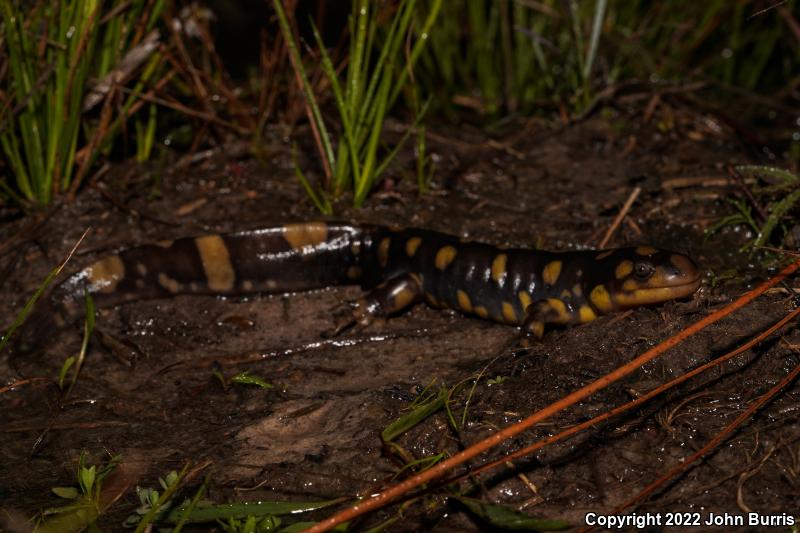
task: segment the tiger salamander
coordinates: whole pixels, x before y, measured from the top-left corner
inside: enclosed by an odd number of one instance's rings
[[[700,285],[700,270],[686,255],[645,246],[594,251],[553,252],[513,248],[505,249],[477,242],[464,242],[457,237],[423,229],[398,229],[381,226],[338,223],[306,222],[235,233],[185,238],[132,248],[101,259],[65,280],[55,290],[55,298],[68,309],[81,308],[85,290],[92,294],[97,306],[110,306],[134,300],[165,297],[181,293],[228,295],[256,292],[272,293],[305,290],[343,284],[360,284],[369,291],[356,303],[352,320],[367,324],[372,318],[395,314],[423,300],[435,307],[448,308],[522,328],[525,335],[541,339],[547,326],[585,323],[610,312],[686,297],[694,293]]]

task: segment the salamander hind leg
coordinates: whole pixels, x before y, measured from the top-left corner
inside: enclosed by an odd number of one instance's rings
[[[332,334],[337,335],[354,326],[366,327],[376,319],[381,319],[400,312],[408,308],[422,300],[422,288],[421,281],[418,275],[411,273],[405,273],[391,278],[379,285],[359,300],[344,313],[337,317],[335,328]]]

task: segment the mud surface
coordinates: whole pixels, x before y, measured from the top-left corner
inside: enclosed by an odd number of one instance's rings
[[[426,386],[470,384],[454,397],[453,412],[467,423],[453,431],[443,413],[435,414],[397,440],[415,458],[446,452],[451,454],[603,375],[742,293],[751,283],[770,275],[737,250],[747,236],[735,227],[705,240],[702,233],[727,211],[726,164],[750,162],[732,132],[712,118],[662,104],[646,121],[640,108],[604,110],[569,128],[536,120],[514,123],[496,141],[468,128],[435,131],[428,143],[438,162],[432,192],[418,196],[413,185],[413,154],[406,149],[362,212],[339,205],[340,219],[425,227],[502,245],[532,246],[556,250],[596,246],[635,186],[642,192],[608,246],[645,243],[689,253],[709,272],[695,299],[601,318],[587,325],[548,333],[542,343],[527,350],[514,349],[516,329],[421,306],[385,323],[323,341],[319,333],[332,328],[331,308],[360,294],[357,287],[285,295],[222,299],[197,295],[133,303],[99,313],[98,329],[119,343],[112,349],[96,335],[75,387],[63,401],[54,381],[65,358],[78,348],[81,326],[53,335],[47,350],[22,358],[0,356],[0,377],[5,385],[23,377],[43,378],[0,394],[0,503],[28,518],[44,507],[64,504],[49,489],[74,483],[77,460],[83,450],[89,464],[104,462],[110,453],[122,454],[127,489],[99,521],[104,529],[115,530],[139,503],[132,486],[157,486],[157,478],[188,463],[197,470],[187,494],[210,475],[208,498],[215,501],[314,500],[371,494],[390,483],[400,468],[399,457],[382,451],[380,432],[405,412]],[[93,228],[66,270],[71,271],[111,251],[138,244],[189,235],[247,229],[318,217],[293,175],[290,144],[277,135],[260,162],[238,145],[167,165],[114,167],[72,204],[60,206],[45,221],[17,220],[2,227],[2,324],[8,324],[38,283],[65,255],[87,227]],[[609,513],[705,444],[797,364],[798,333],[790,325],[781,338],[769,341],[629,413],[490,474],[473,495],[539,516],[582,524],[585,512]],[[795,382],[706,459],[650,497],[636,512],[794,513],[800,493],[800,389]],[[794,305],[784,289],[766,295],[748,308],[712,326],[620,382],[502,446],[505,453],[601,413],[733,347],[783,316]],[[484,528],[436,493],[408,506],[390,530],[464,531]],[[222,383],[214,373],[229,377],[245,370],[276,385],[273,389]],[[359,527],[377,524],[398,512],[395,506],[369,516]],[[314,169],[310,146],[302,167]],[[471,382],[481,376],[466,405]]]

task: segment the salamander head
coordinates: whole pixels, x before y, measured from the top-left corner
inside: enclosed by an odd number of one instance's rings
[[[598,252],[587,276],[588,283],[585,289],[593,306],[600,312],[617,311],[639,306],[659,303],[689,296],[699,288],[701,281],[701,273],[696,264],[688,257],[679,253],[644,246],[635,248],[626,248]]]

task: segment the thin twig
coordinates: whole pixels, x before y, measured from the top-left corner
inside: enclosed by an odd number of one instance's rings
[[[7,385],[0,388],[0,395],[5,393],[21,387],[27,385],[31,384],[35,382],[45,381],[50,383],[54,382],[52,378],[40,377],[34,377],[30,378],[26,378],[17,380]]]
[[[598,248],[604,248],[608,243],[637,198],[641,192],[641,188],[636,186],[633,190],[615,219],[598,245]]]

